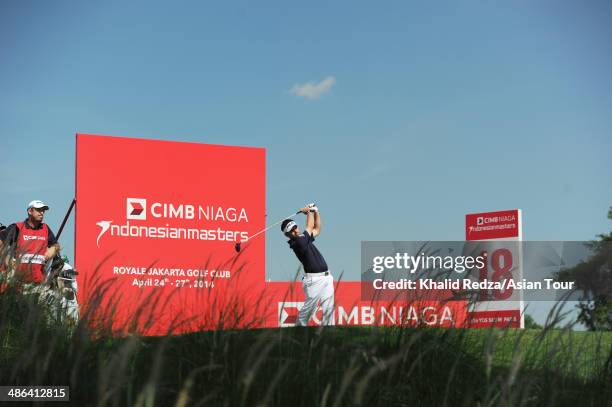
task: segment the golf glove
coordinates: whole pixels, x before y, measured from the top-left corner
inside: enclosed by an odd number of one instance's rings
[[[309,209],[310,212],[318,212],[318,207],[313,203],[311,203],[307,205]]]

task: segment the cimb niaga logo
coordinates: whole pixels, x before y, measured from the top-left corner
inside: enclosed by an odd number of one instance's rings
[[[239,238],[243,241],[248,240],[248,232],[241,230],[233,231],[220,228],[214,229],[206,229],[173,224],[173,222],[182,223],[197,220],[203,222],[229,222],[237,224],[249,222],[246,209],[242,207],[210,205],[200,205],[178,202],[156,202],[150,199],[140,198],[125,198],[125,221],[119,220],[115,225],[112,220],[102,220],[96,223],[100,230],[96,243],[98,247],[103,236],[109,232],[111,236],[116,236],[130,238],[142,238],[194,240],[235,240]],[[161,224],[148,224],[140,221],[154,221],[165,220],[169,223]]]
[[[298,315],[300,310],[304,304],[303,302],[278,302],[278,321],[279,327],[291,327],[296,326],[298,319]],[[316,325],[321,325],[322,308],[318,306],[316,311],[311,317],[309,324],[313,323]]]
[[[481,216],[477,218],[477,225],[483,225],[484,223],[484,218]]]
[[[147,200],[139,198],[126,198],[126,218],[130,220],[146,220],[147,214]]]
[[[292,327],[296,325],[299,312],[304,303],[302,302],[279,302],[278,305],[278,318],[279,327]]]
[[[146,220],[146,214],[147,200],[140,198],[126,198],[126,218],[134,220]],[[101,229],[97,237],[96,242],[97,247],[100,247],[100,240],[105,233],[109,230],[113,221],[111,220],[103,220],[95,224],[101,228]]]

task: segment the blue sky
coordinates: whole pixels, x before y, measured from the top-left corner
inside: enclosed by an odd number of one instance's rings
[[[325,225],[318,244],[335,275],[345,271],[345,278],[358,279],[360,240],[462,240],[465,213],[521,207],[526,240],[584,240],[611,229],[605,217],[612,200],[612,52],[612,7],[609,2],[520,1],[499,5],[479,1],[443,2],[341,2],[319,3],[256,2],[54,1],[0,1],[0,138],[2,147],[0,221],[6,224],[24,218],[26,202],[40,198],[51,204],[47,221],[56,231],[74,193],[74,134],[78,132],[234,145],[267,147],[268,217],[274,221],[306,202],[318,202]],[[268,277],[279,281],[291,278],[298,266],[279,231],[267,234]],[[310,81],[319,97],[310,100],[291,91]],[[62,238],[66,253],[73,257],[73,219]]]

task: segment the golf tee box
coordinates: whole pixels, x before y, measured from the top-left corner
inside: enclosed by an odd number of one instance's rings
[[[265,227],[265,149],[81,134],[76,134],[76,195],[75,260],[79,274],[79,301],[85,313],[89,313],[93,324],[108,328],[120,334],[132,331],[148,335],[159,335],[229,327],[242,327],[258,325],[257,304],[265,284],[265,235],[243,244],[240,253],[236,253],[235,245]]]
[[[82,315],[92,327],[108,330],[114,334],[165,335],[217,329],[288,327],[295,325],[298,311],[303,306],[304,294],[300,282],[265,282],[265,149],[259,148],[76,134],[76,198],[75,263],[78,270],[79,300]],[[468,310],[466,302],[375,300],[365,301],[361,296],[360,281],[336,281],[334,316],[337,325],[383,325],[453,327],[505,325],[521,326],[522,297],[502,304],[487,302]],[[520,211],[506,212],[466,215],[467,241],[507,238],[520,240]],[[319,310],[308,324],[315,325],[322,323]],[[521,264],[520,253],[516,253],[517,265]]]

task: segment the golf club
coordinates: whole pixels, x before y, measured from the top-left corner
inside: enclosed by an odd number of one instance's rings
[[[264,229],[259,231],[244,241],[246,244],[246,242],[251,240],[257,236],[265,232],[269,229],[279,224],[285,220],[286,219],[290,219],[302,212],[298,211],[297,212],[283,218],[277,222],[268,226]],[[235,244],[235,248],[236,252],[240,252],[241,248],[241,244],[242,242],[238,242]]]

